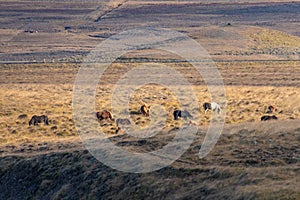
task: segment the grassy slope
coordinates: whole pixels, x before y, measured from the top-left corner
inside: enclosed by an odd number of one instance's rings
[[[155,172],[144,174],[130,174],[117,171],[105,166],[93,157],[79,143],[75,146],[77,150],[48,153],[34,156],[31,152],[3,157],[1,160],[0,199],[7,198],[21,199],[26,198],[51,198],[55,199],[68,198],[107,198],[112,197],[122,199],[125,195],[132,199],[175,198],[183,199],[187,198],[198,199],[271,199],[275,198],[294,199],[299,198],[299,163],[299,121],[293,122],[265,123],[256,125],[252,124],[245,129],[244,125],[232,127],[226,127],[224,133],[211,153],[203,159],[199,159],[198,155],[199,147],[204,136],[204,130],[199,130],[195,141],[186,153],[178,160],[170,166]],[[112,139],[123,148],[143,152],[147,149],[160,147],[160,137],[151,139],[143,146],[137,145],[138,143],[124,135]],[[169,134],[164,132],[167,141],[173,137]],[[285,128],[282,128],[283,123]]]

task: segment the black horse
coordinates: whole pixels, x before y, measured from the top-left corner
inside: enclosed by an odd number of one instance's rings
[[[261,121],[273,120],[277,120],[278,119],[275,115],[269,116],[266,115],[261,117]]]
[[[173,112],[174,120],[178,120],[179,116],[181,118],[187,119],[188,118],[192,119],[193,118],[191,114],[187,111],[186,110],[182,111],[180,110],[176,110]]]
[[[44,125],[49,125],[49,121],[47,116],[46,115],[42,115],[40,116],[34,115],[29,122],[29,126],[33,124],[35,126],[39,124],[40,123],[44,122]]]

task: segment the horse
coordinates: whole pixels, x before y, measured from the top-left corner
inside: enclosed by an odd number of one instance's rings
[[[179,116],[181,118],[187,119],[188,118],[193,119],[193,117],[188,111],[184,110],[183,111],[179,110],[176,109],[173,113],[174,119],[174,120],[178,120]]]
[[[206,102],[203,104],[203,107],[205,111],[205,113],[209,110],[215,111],[216,109],[218,114],[221,112],[221,108],[219,104],[215,102],[210,103]]]
[[[113,120],[112,115],[109,111],[105,110],[98,112],[96,114],[97,119],[100,121],[105,120],[103,119],[108,119]]]
[[[40,116],[34,115],[29,122],[29,126],[31,126],[33,124],[35,126],[39,124],[40,123],[44,122],[44,125],[49,125],[49,121],[47,116],[46,115],[42,115]]]

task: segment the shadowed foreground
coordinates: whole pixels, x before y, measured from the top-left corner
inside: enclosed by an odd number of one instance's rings
[[[278,122],[263,122],[258,129],[256,124],[247,124],[247,130],[241,126],[224,127],[224,133],[211,153],[203,159],[199,159],[198,154],[204,135],[204,131],[200,130],[195,141],[187,152],[178,160],[170,166],[151,173],[141,174],[124,173],[110,168],[97,161],[79,142],[73,150],[68,148],[55,152],[42,152],[38,155],[35,151],[31,151],[27,148],[21,153],[8,152],[0,158],[0,199],[123,199],[125,196],[130,199],[245,199],[299,199],[300,195],[299,187],[300,157],[299,147],[300,141],[300,135],[299,121],[283,122],[287,125],[283,129]],[[160,146],[173,137],[171,130],[162,137],[158,136],[147,140],[140,141],[125,135],[120,135],[110,139],[116,144],[127,150],[134,150],[140,152],[150,151]]]

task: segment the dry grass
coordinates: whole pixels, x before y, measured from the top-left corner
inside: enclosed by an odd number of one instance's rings
[[[298,48],[300,44],[300,41],[298,37],[293,36],[289,35],[286,33],[274,30],[269,29],[265,29],[257,28],[257,29],[256,33],[248,33],[249,37],[257,44],[257,48],[259,49],[268,48],[289,47]]]
[[[6,67],[2,68],[3,76],[9,74],[12,78],[10,83],[0,84],[0,91],[3,96],[0,101],[1,111],[1,140],[0,142],[1,146],[10,145],[17,145],[28,142],[38,143],[44,141],[54,141],[58,139],[77,137],[76,129],[74,125],[72,113],[72,99],[73,85],[69,83],[74,81],[77,70],[72,70],[67,66],[64,68],[57,68],[57,64],[51,65],[47,64],[39,67],[34,65],[22,68]],[[276,114],[280,120],[300,119],[300,108],[298,103],[300,99],[298,87],[252,86],[226,86],[226,124],[234,124],[246,122],[256,122],[260,121],[260,117],[265,113],[267,106],[274,105],[278,110]],[[174,122],[172,113],[175,108],[179,108],[179,101],[174,92],[167,88],[156,85],[146,85],[138,88],[131,95],[128,108],[118,107],[113,108],[130,116],[132,122],[141,127],[147,127],[150,122],[150,118],[134,113],[139,111],[140,107],[143,103],[153,106],[160,105],[164,114],[160,116],[165,118],[165,122],[160,124],[163,130],[181,126],[181,121]],[[200,112],[200,121],[198,122],[200,127],[209,125],[211,113],[204,114],[202,107],[203,102],[209,102],[211,97],[206,86],[198,85],[194,85],[193,88],[198,99],[197,107],[190,108],[194,116]],[[97,91],[95,105],[97,111],[105,109],[112,111],[111,104],[111,95],[114,89],[115,85],[109,84],[102,85],[100,81]],[[50,120],[50,126],[41,125],[28,127],[28,122],[32,115],[41,115],[46,114]],[[116,64],[115,71],[108,71],[105,77],[113,82],[121,76],[116,71],[127,69],[128,64]],[[104,131],[110,136],[115,134],[116,126],[114,122],[107,121],[100,124]],[[220,65],[221,73],[226,69],[227,63]],[[17,119],[20,114],[26,114],[28,118],[22,119]],[[66,83],[55,84],[56,80],[60,81],[64,80]],[[185,91],[185,88],[181,86],[180,90]],[[257,67],[252,62],[251,67]],[[67,73],[62,73],[61,69]],[[55,77],[51,75],[55,73]],[[26,83],[18,83],[21,81]],[[40,84],[40,81],[45,83]]]
[[[64,86],[42,85],[37,87],[34,85],[28,84],[30,85],[22,85],[22,87],[18,87],[17,85],[6,85],[1,87],[1,92],[6,97],[1,99],[1,118],[2,142],[7,143],[21,143],[25,141],[44,142],[42,141],[48,140],[52,141],[57,139],[61,136],[73,136],[77,134],[72,120],[71,99],[71,88]],[[46,126],[42,125],[35,127],[27,125],[32,115],[41,115],[43,114],[49,116],[50,122],[50,126]],[[17,119],[20,114],[26,114],[28,117],[21,119]],[[50,92],[53,95],[49,95]]]

